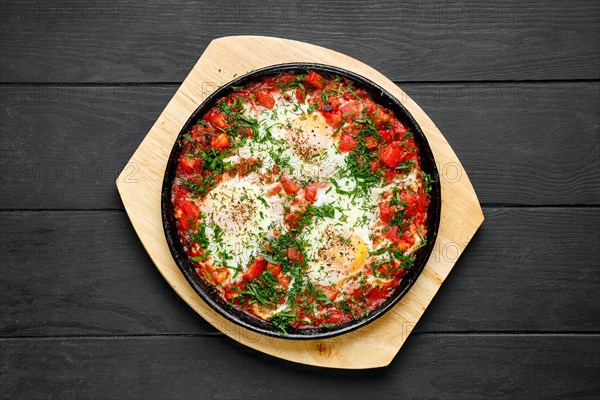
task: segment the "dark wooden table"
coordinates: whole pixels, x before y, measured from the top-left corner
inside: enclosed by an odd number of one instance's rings
[[[449,2],[436,3],[380,1],[277,2],[230,1],[173,3],[120,1],[58,2],[3,0],[0,10],[1,169],[0,230],[0,397],[7,399],[136,398],[343,398],[512,398],[535,399],[598,398],[600,394],[600,80],[600,3],[596,0],[563,1]],[[292,38],[325,46],[363,60],[393,79],[415,99],[435,121],[465,165],[483,205],[486,221],[397,357],[388,368],[363,371],[326,370],[284,362],[245,348],[220,334],[186,306],[160,276],[137,239],[120,201],[113,181],[210,40],[232,34],[256,34]]]

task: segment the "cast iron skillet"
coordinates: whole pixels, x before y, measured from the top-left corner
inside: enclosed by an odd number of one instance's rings
[[[405,295],[421,273],[432,251],[437,235],[441,209],[439,177],[432,152],[419,125],[399,101],[382,88],[369,80],[355,73],[336,67],[326,65],[309,63],[292,63],[276,65],[255,70],[224,85],[209,96],[190,117],[179,134],[168,160],[162,188],[161,205],[163,225],[170,250],[178,266],[193,288],[206,303],[225,318],[243,327],[269,336],[290,339],[317,339],[336,336],[352,331],[373,321],[389,310]],[[338,76],[347,78],[353,82],[355,86],[367,90],[375,102],[391,110],[412,132],[420,151],[422,169],[432,177],[431,201],[428,210],[427,233],[427,244],[416,252],[415,263],[388,299],[365,317],[326,328],[288,329],[286,335],[268,322],[245,312],[240,311],[226,304],[215,288],[205,282],[195,270],[193,264],[185,252],[180,241],[171,199],[172,186],[174,178],[183,135],[220,99],[233,91],[233,87],[242,86],[265,77],[284,72],[293,73],[301,73],[312,69],[327,77]]]

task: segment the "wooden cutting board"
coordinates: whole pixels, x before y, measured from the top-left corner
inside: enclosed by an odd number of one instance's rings
[[[436,126],[416,103],[391,81],[373,68],[346,55],[306,43],[276,38],[256,36],[233,36],[214,40],[209,45],[140,145],[117,179],[117,186],[128,215],[142,243],[160,272],[173,288],[195,311],[216,328],[234,340],[260,351],[290,361],[324,367],[355,369],[381,367],[389,364],[402,346],[483,220],[482,210],[466,172],[450,146]],[[240,327],[220,316],[201,300],[188,283],[173,260],[164,235],[160,207],[161,188],[166,165],[172,147],[183,125],[200,103],[215,89],[236,77],[257,68],[288,62],[315,62],[337,66],[360,74],[380,85],[402,102],[420,125],[428,140],[435,157],[440,174],[442,194],[442,211],[438,237],[431,256],[421,275],[406,296],[390,311],[374,322],[360,329],[337,337],[321,340],[295,341],[268,337]]]

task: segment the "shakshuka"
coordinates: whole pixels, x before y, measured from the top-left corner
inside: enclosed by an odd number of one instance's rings
[[[216,102],[182,138],[171,198],[181,243],[199,275],[217,290],[230,306],[271,322],[279,329],[329,327],[366,316],[387,299],[414,263],[414,252],[427,243],[426,225],[431,179],[421,168],[419,151],[411,131],[388,109],[377,104],[368,93],[344,77],[327,77],[313,70],[300,73],[280,73],[240,87]]]

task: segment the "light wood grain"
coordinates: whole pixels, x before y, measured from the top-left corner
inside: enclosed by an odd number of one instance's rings
[[[417,104],[392,82],[374,69],[345,55],[313,45],[282,39],[252,36],[218,38],[210,44],[141,144],[117,180],[118,189],[131,221],[142,243],[162,275],[182,298],[211,324],[236,341],[258,350],[290,361],[319,366],[339,368],[370,368],[388,365],[397,353],[477,229],[483,221],[483,215],[473,188],[460,162],[438,129]],[[160,216],[160,190],[168,156],[176,137],[186,120],[212,90],[236,76],[261,67],[281,63],[298,61],[315,62],[339,66],[361,74],[379,84],[400,100],[416,119],[425,133],[435,156],[441,175],[442,197],[442,211],[440,228],[432,256],[422,274],[408,294],[385,316],[365,327],[345,335],[325,340],[297,341],[271,338],[243,329],[219,316],[199,298],[183,277],[172,258],[165,240]],[[133,170],[138,172],[131,178]]]

